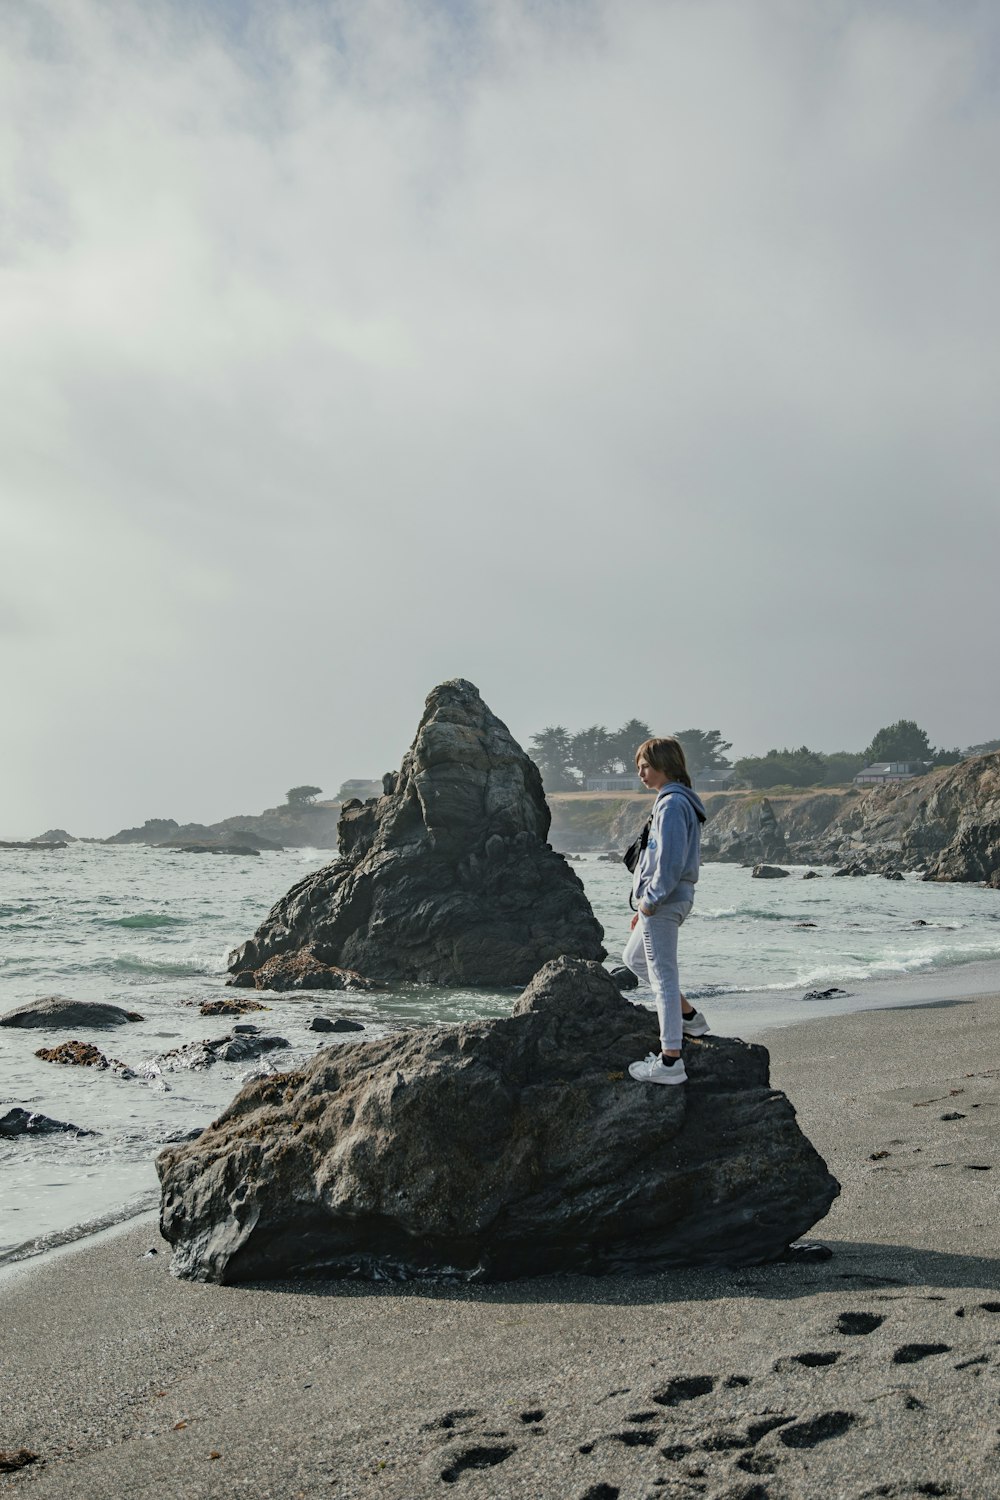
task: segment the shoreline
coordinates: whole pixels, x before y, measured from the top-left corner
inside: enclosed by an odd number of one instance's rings
[[[788,990],[739,991],[712,996],[702,1003],[709,1012],[713,1031],[770,1046],[769,1036],[787,1033],[823,1021],[876,1011],[931,1007],[975,1001],[1000,993],[1000,959],[952,966],[918,975],[912,973],[865,981],[862,988],[827,1000],[803,1002],[803,1012],[792,1017],[774,1010],[774,1000],[787,1000]],[[158,1189],[150,1160],[151,1182],[149,1188],[104,1211],[94,1221],[84,1221],[24,1239],[0,1255],[0,1290],[7,1276],[21,1266],[43,1264],[75,1248],[116,1232],[147,1215],[158,1216],[158,1207],[133,1201],[139,1197],[158,1199]],[[754,1014],[746,1012],[745,1005],[757,1003]],[[969,988],[965,980],[971,980],[976,988]]]
[[[223,1287],[177,1281],[169,1275],[167,1248],[146,1218],[13,1268],[0,1281],[9,1368],[18,1375],[5,1403],[4,1446],[36,1451],[43,1462],[0,1478],[0,1490],[70,1500],[122,1495],[382,1497],[397,1500],[442,1493],[443,1483],[473,1497],[703,1495],[776,1500],[929,1494],[987,1500],[1000,1491],[1000,1243],[996,1112],[1000,1105],[1000,993],[823,1017],[768,1033],[773,1083],[790,1096],[804,1129],[842,1184],[841,1197],[810,1234],[833,1249],[830,1260],[630,1278],[555,1278],[481,1286],[299,1282]]]

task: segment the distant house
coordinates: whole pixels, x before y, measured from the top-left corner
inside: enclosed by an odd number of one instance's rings
[[[622,775],[586,778],[585,790],[589,792],[641,792],[647,790],[637,775]]]
[[[930,768],[931,763],[922,761],[912,762],[898,762],[876,763],[864,767],[854,778],[855,785],[876,785],[903,782],[925,774]]]
[[[707,769],[696,773],[693,779],[695,791],[702,792],[731,790],[739,784],[735,769]]]

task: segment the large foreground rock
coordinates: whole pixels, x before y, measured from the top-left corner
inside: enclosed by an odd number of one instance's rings
[[[446,985],[510,985],[526,983],[544,962],[561,955],[603,959],[602,932],[575,871],[546,842],[551,821],[538,770],[470,683],[460,679],[441,685],[430,694],[416,735],[397,776],[386,776],[387,791],[381,798],[345,803],[339,827],[340,860],[302,880],[276,905],[252,939],[230,956],[230,968],[238,983],[247,984],[275,954],[307,952],[320,964],[356,971],[374,980],[410,980]]]
[[[505,1019],[418,1030],[322,1052],[302,1070],[251,1083],[195,1142],[166,1148],[156,1162],[162,1185],[161,1230],[174,1249],[173,1270],[186,1278],[228,1282],[303,1274],[402,1277],[444,1274],[498,1278],[560,1272],[646,1272],[683,1264],[753,1264],[774,1257],[824,1215],[840,1189],[800,1129],[787,1097],[769,1087],[766,1049],[715,1037],[688,1048],[689,1083],[673,1089],[631,1082],[626,1065],[655,1045],[655,1016],[623,998],[599,964],[561,958],[542,969]]]

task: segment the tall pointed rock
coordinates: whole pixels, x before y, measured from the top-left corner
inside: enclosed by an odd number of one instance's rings
[[[259,966],[278,955],[308,953],[321,964],[354,970],[376,980],[409,980],[453,986],[526,984],[545,962],[559,956],[603,959],[602,933],[577,874],[546,842],[550,818],[538,770],[470,682],[456,678],[431,692],[414,740],[383,797],[344,805],[338,831],[340,859],[297,884],[274,908],[253,937],[229,957],[235,983],[252,984]]]

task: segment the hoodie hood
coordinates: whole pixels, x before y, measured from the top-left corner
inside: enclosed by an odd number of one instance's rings
[[[705,823],[707,819],[706,811],[698,795],[690,788],[679,782],[667,782],[658,793],[658,798],[668,796],[681,796],[688,802],[695,813],[700,823]]]

